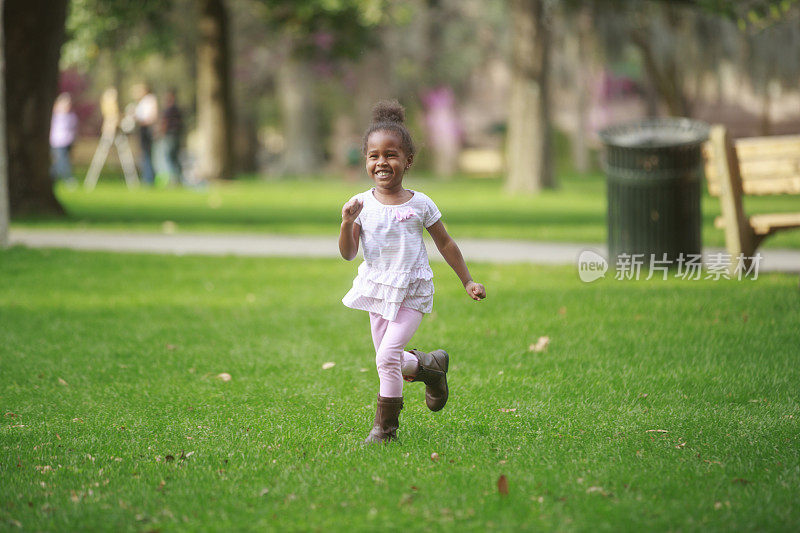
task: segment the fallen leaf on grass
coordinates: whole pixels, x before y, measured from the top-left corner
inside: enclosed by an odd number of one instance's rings
[[[565,306],[563,306],[559,308],[558,313],[560,315],[566,315],[567,309]]]
[[[63,386],[68,386],[68,383],[63,379],[59,377],[58,379],[58,383]]]
[[[499,408],[498,411],[503,412],[514,412],[518,409],[514,408]]]
[[[538,339],[536,343],[529,346],[529,351],[538,353],[543,352],[546,350],[549,344],[550,340],[549,336],[543,336]]]
[[[322,369],[325,370],[332,368],[335,366],[335,362],[326,362],[322,364]]]
[[[508,495],[509,491],[508,481],[506,476],[503,473],[498,479],[497,484],[498,492],[502,495]]]
[[[169,454],[165,456],[166,463],[167,462],[171,462],[175,459],[173,455],[169,455]]]
[[[644,432],[651,433],[653,432],[658,433],[668,433],[668,430],[660,429],[649,429],[651,430],[647,430]]]
[[[262,497],[268,494],[269,492],[269,488],[263,488],[260,492],[260,496]]]
[[[434,451],[431,455],[431,460],[434,461],[434,462],[439,460],[440,458],[439,454],[435,452]]]
[[[230,374],[226,373],[221,373],[216,376],[217,379],[219,379],[224,382],[230,382],[232,378]]]

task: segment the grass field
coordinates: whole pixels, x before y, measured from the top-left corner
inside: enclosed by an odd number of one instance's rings
[[[70,215],[65,219],[27,219],[15,221],[14,227],[58,227],[153,231],[160,231],[166,220],[178,231],[242,231],[276,233],[335,235],[338,230],[342,204],[354,194],[368,188],[370,184],[365,177],[356,184],[330,178],[276,181],[269,182],[248,180],[215,184],[204,190],[128,190],[118,181],[108,180],[91,193],[59,187],[56,192]],[[559,190],[544,192],[537,196],[511,195],[504,192],[502,181],[494,179],[457,178],[451,181],[436,180],[412,175],[405,181],[407,187],[425,192],[439,205],[449,230],[455,237],[474,237],[591,243],[604,243],[606,239],[606,195],[604,178],[599,174],[580,176],[568,173],[562,175]],[[794,212],[798,210],[797,196],[746,198],[746,209],[753,213]],[[703,243],[707,246],[724,246],[724,232],[713,227],[714,218],[719,215],[719,200],[706,195],[703,199]],[[800,248],[800,230],[781,233],[764,241],[764,247]]]
[[[440,414],[426,411],[420,384],[408,385],[398,444],[363,448],[359,444],[370,427],[377,385],[366,314],[344,308],[339,300],[350,285],[356,265],[342,261],[118,255],[14,248],[0,253],[0,450],[0,529],[64,531],[398,530],[713,531],[796,531],[800,526],[800,408],[798,404],[800,321],[797,276],[762,275],[755,281],[579,282],[574,268],[472,265],[473,275],[487,285],[488,300],[471,303],[446,265],[435,264],[437,302],[413,341],[420,348],[446,347],[452,355],[449,404]],[[536,354],[528,348],[542,334],[552,338],[548,351]],[[498,493],[499,476],[508,478],[508,495]],[[228,383],[215,378],[224,371],[233,377]]]

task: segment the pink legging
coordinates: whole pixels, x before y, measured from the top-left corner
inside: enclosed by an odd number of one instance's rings
[[[380,384],[380,396],[396,398],[402,396],[403,384],[402,367],[404,358],[416,361],[416,357],[412,354],[403,350],[406,345],[411,339],[419,326],[423,317],[423,313],[417,310],[401,306],[394,321],[388,321],[378,314],[369,312],[372,336],[376,352],[376,363]]]

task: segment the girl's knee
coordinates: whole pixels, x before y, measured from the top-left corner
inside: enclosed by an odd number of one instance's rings
[[[401,350],[395,351],[391,351],[379,350],[376,354],[376,366],[380,372],[382,370],[399,372],[401,367],[401,356],[402,352]]]

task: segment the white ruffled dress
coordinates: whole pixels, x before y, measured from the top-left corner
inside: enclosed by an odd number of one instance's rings
[[[361,228],[360,240],[365,260],[360,266],[352,287],[341,301],[348,307],[375,313],[390,321],[394,320],[401,305],[424,313],[431,313],[434,293],[433,276],[423,239],[423,230],[432,225],[441,218],[441,214],[432,200],[421,192],[412,191],[413,197],[405,203],[397,205],[386,205],[379,202],[371,189],[352,197],[363,201],[363,208],[356,220]]]

